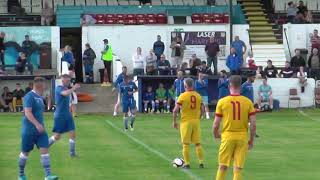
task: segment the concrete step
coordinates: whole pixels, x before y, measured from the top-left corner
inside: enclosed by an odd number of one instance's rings
[[[261,6],[263,5],[259,2],[242,2],[241,5],[246,6]]]
[[[243,10],[247,12],[255,11],[253,12],[257,11],[262,12],[266,10],[264,9],[260,6],[248,6],[250,7],[245,6],[244,8],[243,6]]]
[[[285,54],[284,48],[283,44],[267,44],[265,41],[264,44],[258,45],[256,44],[252,45],[252,48],[255,59],[257,65],[266,66],[267,64],[267,60],[269,59],[273,61],[273,65],[274,65],[277,67],[283,67],[285,64],[286,59]]]
[[[263,32],[251,32],[249,29],[249,33],[251,37],[265,37],[274,36],[274,35],[273,31]]]
[[[262,50],[267,49],[284,49],[284,48],[283,44],[275,45],[271,45],[265,44],[267,45],[252,45],[252,48],[255,49],[264,49]]]
[[[281,42],[252,42],[252,45],[276,45],[283,44]]]
[[[250,26],[267,26],[271,25],[267,20],[255,21],[257,20],[253,20],[249,21]]]
[[[252,16],[250,16],[245,20],[250,21],[268,21],[268,19],[266,17],[262,16],[256,16],[258,17]]]
[[[266,16],[266,14],[264,12],[260,11],[254,11],[250,12],[245,12],[245,15],[248,16]]]

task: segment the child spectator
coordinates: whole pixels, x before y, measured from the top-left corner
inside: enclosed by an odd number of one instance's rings
[[[154,112],[155,112],[155,103],[154,98],[155,100],[155,93],[151,90],[153,90],[152,87],[153,86],[148,86],[147,88],[147,92],[144,93],[143,101],[144,103],[144,110],[147,114],[148,112],[148,110],[151,104],[151,109],[152,107],[151,111]]]
[[[207,90],[208,84],[208,79],[205,79],[205,74],[201,72],[199,72],[198,76],[198,80],[195,81],[195,90],[200,94],[202,98],[202,102],[205,108],[206,115],[206,119],[208,120],[210,119],[208,103],[208,94]]]
[[[255,63],[255,57],[254,59],[253,54],[254,53],[250,52],[249,51],[248,56],[246,59],[247,64],[249,69],[252,70],[256,70],[257,68],[256,64]]]
[[[230,94],[229,91],[229,82],[227,72],[224,70],[223,69],[220,73],[220,77],[218,83],[218,90],[219,92],[218,99],[220,99],[229,95]]]
[[[176,95],[175,91],[175,87],[173,84],[169,90],[168,88],[168,94],[167,98],[168,96],[167,110],[171,112],[171,108],[169,107],[174,106],[175,102]]]
[[[175,100],[177,100],[180,95],[181,94],[185,91],[184,87],[184,83],[183,72],[181,71],[180,70],[177,74],[177,78],[174,82],[175,92],[175,96],[176,94]]]
[[[156,111],[157,111],[161,112],[161,111],[160,108],[160,104],[162,104],[162,108],[165,110],[163,111],[162,112],[167,112],[167,96],[166,89],[165,89],[163,84],[161,83],[159,83],[159,87],[160,88],[156,89],[156,102],[155,100],[156,106]]]

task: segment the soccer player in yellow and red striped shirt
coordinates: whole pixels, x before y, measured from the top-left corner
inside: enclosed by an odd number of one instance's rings
[[[230,76],[230,96],[225,97],[219,100],[216,108],[215,119],[213,126],[213,132],[216,139],[221,139],[221,143],[219,151],[219,166],[216,178],[216,180],[225,180],[227,170],[230,165],[232,160],[234,161],[234,173],[233,180],[242,180],[241,171],[244,166],[246,156],[248,149],[252,149],[254,143],[254,139],[256,132],[256,121],[255,110],[252,103],[250,99],[240,95],[241,83],[242,80],[240,76]],[[248,125],[250,121],[250,136],[248,142]],[[223,123],[222,130],[220,135],[219,129],[221,121]]]
[[[194,84],[194,80],[190,78],[186,78],[184,81],[184,85],[186,92],[182,93],[177,100],[176,105],[173,111],[173,127],[178,129],[177,118],[178,113],[181,108],[181,115],[180,132],[183,149],[182,151],[185,163],[183,168],[190,169],[190,145],[191,143],[195,144],[196,152],[199,162],[199,168],[204,168],[203,159],[204,154],[200,142],[200,120],[202,112],[202,100],[200,94],[193,90]]]

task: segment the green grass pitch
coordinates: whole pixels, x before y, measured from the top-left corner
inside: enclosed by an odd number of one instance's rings
[[[120,129],[122,129],[122,117],[115,118],[110,115],[90,115],[80,114],[76,121],[77,131],[77,149],[79,157],[75,159],[71,159],[68,154],[69,148],[67,135],[64,135],[62,140],[51,147],[50,151],[52,166],[52,172],[57,175],[63,180],[139,180],[201,179],[208,180],[215,176],[217,167],[217,154],[219,142],[214,140],[211,132],[212,121],[203,120],[201,124],[202,128],[202,142],[205,152],[205,169],[198,169],[194,149],[191,150],[192,155],[191,170],[187,172],[172,167],[170,161],[176,157],[181,157],[181,150],[178,131],[172,128],[171,115],[137,114],[136,127],[134,132],[123,133]],[[320,110],[309,109],[302,112],[298,110],[283,110],[278,112],[257,114],[257,131],[260,136],[256,141],[254,149],[249,153],[243,173],[246,180],[320,180],[319,166],[320,158]],[[20,148],[20,136],[21,114],[10,114],[0,113],[0,180],[16,180],[18,171],[17,160]],[[27,161],[26,175],[31,180],[42,180],[44,174],[40,164],[38,151],[34,150]],[[50,134],[53,122],[51,113],[45,117],[46,128]],[[232,179],[230,168],[228,179]]]

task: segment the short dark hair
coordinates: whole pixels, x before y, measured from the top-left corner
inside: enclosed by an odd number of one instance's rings
[[[205,61],[201,61],[201,65],[202,64],[206,65],[208,63]]]
[[[273,61],[269,59],[267,62],[268,64],[269,62],[272,63],[272,62]]]
[[[33,81],[34,84],[42,83],[45,82],[45,78],[41,77],[35,77]]]
[[[226,70],[221,70],[220,72],[224,74],[227,74]]]
[[[293,4],[293,2],[291,1],[289,2],[288,3],[289,6]]]
[[[71,78],[71,76],[67,74],[63,74],[59,77],[66,79],[64,78]]]
[[[230,81],[230,85],[234,86],[236,88],[240,88],[241,86],[242,80],[241,76],[237,75],[232,75],[229,80]]]

